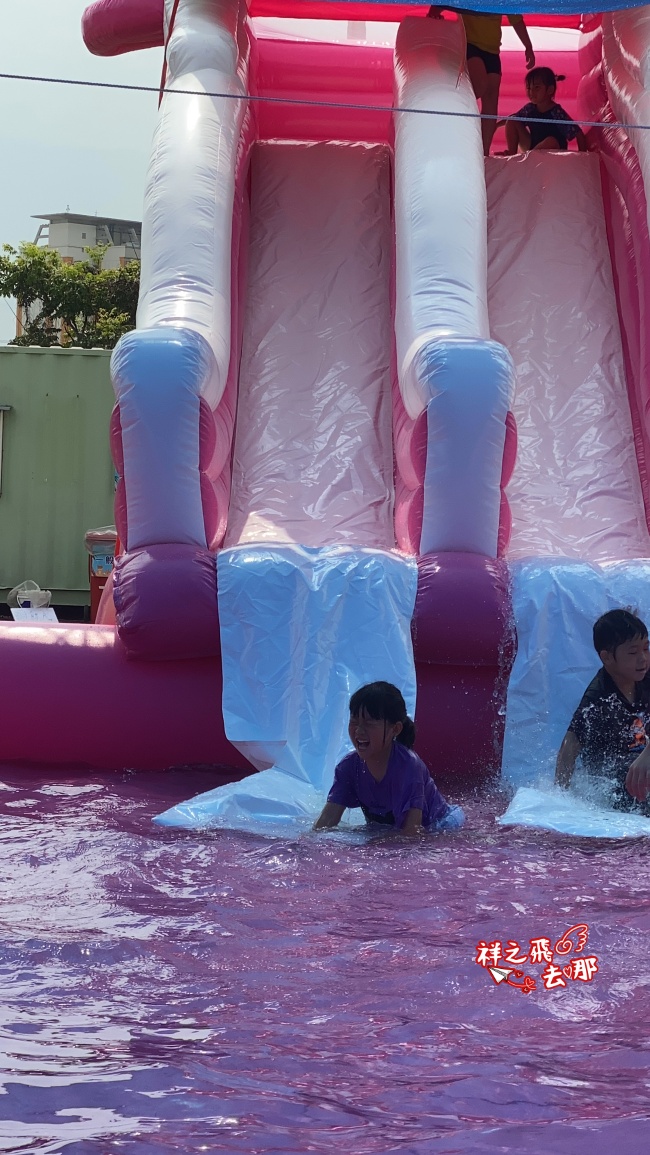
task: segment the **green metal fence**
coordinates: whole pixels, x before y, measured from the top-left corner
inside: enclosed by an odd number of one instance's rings
[[[109,375],[110,351],[100,350],[22,348],[9,346],[0,347],[0,420],[2,427],[0,494],[0,600],[4,600],[9,589],[26,578],[53,592],[53,603],[81,605],[89,602],[88,557],[84,548],[84,531],[113,523],[114,472],[109,449],[109,419],[114,400]]]

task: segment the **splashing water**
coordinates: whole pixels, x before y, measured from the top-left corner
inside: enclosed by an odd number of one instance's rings
[[[69,1155],[203,1151],[364,1155],[541,1151],[596,1155],[642,1151],[648,1136],[647,1082],[650,1003],[648,848],[646,841],[606,842],[494,826],[507,801],[499,793],[460,800],[469,815],[464,832],[410,843],[399,839],[307,834],[291,841],[237,833],[191,834],[154,827],[150,818],[164,808],[217,784],[214,773],[43,777],[16,771],[0,779],[3,902],[0,965],[2,1024],[0,1150]],[[573,923],[589,924],[588,951],[600,960],[594,980],[547,991],[540,980],[541,968],[526,967],[538,981],[531,995],[495,982],[475,961],[477,942],[558,938]]]

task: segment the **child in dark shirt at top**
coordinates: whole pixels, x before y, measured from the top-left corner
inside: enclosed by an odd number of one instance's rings
[[[349,732],[354,751],[342,759],[335,768],[334,781],[325,806],[314,826],[315,830],[332,828],[338,825],[346,808],[361,808],[368,823],[377,823],[397,828],[404,835],[415,835],[427,831],[456,829],[464,824],[464,814],[459,806],[449,806],[436,787],[425,764],[412,750],[415,739],[415,725],[408,716],[402,694],[393,684],[380,681],[362,687],[351,697]]]
[[[587,139],[580,128],[554,99],[558,80],[564,80],[564,76],[557,76],[549,67],[536,67],[528,73],[525,81],[529,102],[512,115],[518,118],[525,118],[525,123],[521,120],[507,119],[505,123],[507,147],[506,155],[515,155],[519,149],[523,152],[535,150],[567,150],[569,140],[576,138],[579,151],[587,151]]]
[[[588,773],[614,780],[613,803],[615,809],[629,810],[635,807],[635,800],[626,789],[625,782],[631,765],[645,748],[648,741],[647,732],[650,721],[650,657],[647,627],[637,616],[626,610],[613,610],[599,618],[593,628],[594,646],[602,662],[602,667],[587,688],[574,714],[560,749],[556,766],[556,783],[564,788],[569,787],[578,755]]]

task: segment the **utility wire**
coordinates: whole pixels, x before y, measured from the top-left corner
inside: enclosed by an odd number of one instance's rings
[[[320,101],[301,98],[281,97],[170,88],[163,88],[162,95],[200,96],[262,104],[281,104],[305,107],[386,113],[401,113],[452,117],[466,119],[493,120],[504,120],[503,114],[490,114],[458,111],[414,108],[407,106],[390,106],[332,101]],[[0,73],[0,79],[66,86],[83,87],[119,91],[153,93],[160,96],[160,89],[153,86],[122,84],[111,82],[89,81],[66,78],[35,76],[19,74]],[[625,122],[613,121],[580,120],[575,122],[585,127],[592,128],[635,130],[650,131],[650,124],[629,124]],[[535,117],[535,123],[557,125],[557,121],[552,118]],[[514,122],[530,123],[530,118],[513,115],[506,118]]]

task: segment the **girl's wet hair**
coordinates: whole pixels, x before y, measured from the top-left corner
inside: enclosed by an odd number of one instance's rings
[[[377,681],[362,687],[353,694],[350,700],[350,717],[358,717],[362,711],[370,718],[394,724],[398,722],[402,722],[402,729],[396,740],[409,749],[413,747],[416,734],[414,722],[407,714],[405,701],[399,689],[391,683]]]
[[[541,83],[546,87],[555,90],[557,83],[566,80],[566,76],[557,74],[550,68],[546,66],[538,66],[529,71],[526,76],[526,88],[528,89],[532,84],[537,82]]]

